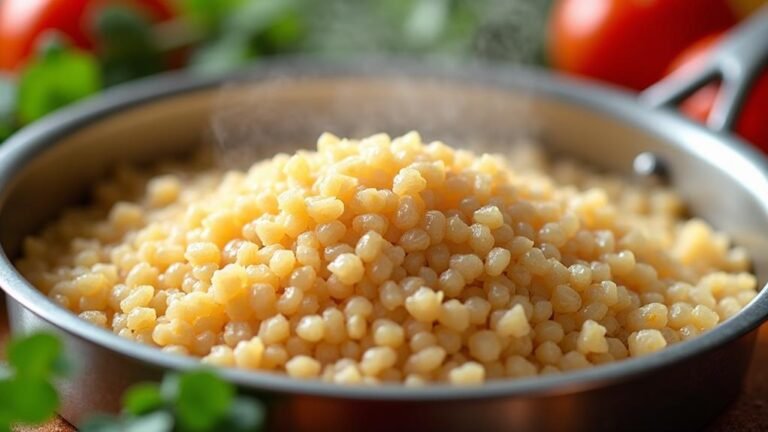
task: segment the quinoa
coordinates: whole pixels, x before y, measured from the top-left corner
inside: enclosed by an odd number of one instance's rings
[[[530,377],[579,369],[649,354],[699,335],[739,312],[756,295],[756,280],[750,273],[747,253],[699,219],[685,219],[681,200],[670,190],[595,173],[573,162],[548,163],[537,152],[515,151],[509,158],[454,149],[440,142],[423,143],[417,132],[393,139],[383,134],[359,140],[340,139],[327,133],[318,138],[317,151],[301,151],[257,163],[247,171],[183,170],[177,167],[154,173],[125,168],[96,188],[96,201],[89,207],[68,211],[36,237],[26,238],[18,269],[53,301],[91,323],[172,354],[197,356],[210,365],[279,372],[301,379],[317,379],[344,384],[396,382],[415,387],[441,381],[456,385],[476,385],[491,379]]]

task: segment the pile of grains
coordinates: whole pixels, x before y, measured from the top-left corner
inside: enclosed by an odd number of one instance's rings
[[[424,144],[416,132],[392,140],[383,134],[356,141],[323,134],[315,151],[301,151],[254,164],[247,172],[192,171],[171,167],[153,174],[122,168],[113,180],[98,186],[93,207],[69,211],[37,237],[27,238],[18,269],[56,303],[126,338],[159,347],[167,353],[199,356],[206,364],[286,373],[295,378],[315,378],[342,384],[400,382],[410,386],[442,382],[470,386],[490,379],[527,377],[569,371],[649,354],[699,335],[739,312],[757,293],[747,254],[701,220],[683,218],[683,205],[671,191],[593,173],[571,162],[550,164],[529,152],[508,158],[453,149],[440,142]]]

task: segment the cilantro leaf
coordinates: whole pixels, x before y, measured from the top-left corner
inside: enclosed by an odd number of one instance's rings
[[[55,388],[47,380],[32,376],[17,376],[0,381],[0,419],[9,419],[13,422],[28,423],[33,424],[42,422],[52,418],[59,404],[59,398]]]
[[[140,415],[160,408],[165,404],[159,386],[155,383],[140,383],[129,388],[123,396],[123,406],[126,412],[135,415]]]
[[[61,342],[53,335],[45,333],[38,333],[24,338],[12,340],[8,346],[7,353],[9,363],[14,369],[17,376],[31,377],[41,379],[46,379],[58,374],[61,370],[60,366],[63,348]]]
[[[196,431],[204,431],[209,430],[226,415],[234,398],[235,390],[231,384],[222,380],[210,371],[197,371],[183,374],[179,377],[178,398],[176,402],[176,413],[181,425],[185,430]]]

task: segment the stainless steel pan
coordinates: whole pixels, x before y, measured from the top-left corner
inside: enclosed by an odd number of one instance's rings
[[[194,147],[212,140],[240,150],[237,159],[251,159],[312,144],[321,131],[357,136],[385,130],[394,134],[416,129],[429,139],[440,138],[455,144],[505,146],[522,135],[533,136],[552,152],[569,154],[602,169],[632,175],[637,154],[664,167],[671,185],[685,197],[692,212],[729,233],[754,256],[754,269],[761,284],[768,280],[768,166],[763,157],[727,133],[714,132],[683,119],[668,108],[653,109],[619,90],[536,71],[489,65],[425,67],[409,62],[382,61],[336,64],[302,58],[262,63],[252,70],[222,79],[201,79],[182,74],[164,76],[110,92],[47,118],[16,134],[0,150],[0,284],[7,294],[11,328],[19,334],[43,328],[60,333],[78,370],[73,378],[61,383],[64,417],[74,423],[95,410],[115,411],[123,388],[140,380],[158,379],[164,371],[199,367],[195,359],[164,354],[90,325],[54,305],[19,275],[12,265],[22,239],[56,215],[64,207],[84,200],[86,190],[119,162],[144,163],[187,153]],[[764,290],[737,316],[695,340],[675,345],[655,355],[568,374],[490,383],[481,387],[457,389],[441,386],[413,389],[397,387],[361,388],[297,381],[279,375],[222,369],[221,374],[245,391],[267,396],[272,408],[271,424],[278,430],[409,430],[421,426],[431,430],[692,430],[706,424],[738,395],[755,340],[755,330],[768,316],[768,290]],[[732,52],[744,52],[744,40],[768,41],[768,19],[765,15],[728,41]],[[655,104],[665,104],[692,90],[675,79],[660,85],[644,96]],[[724,130],[731,123],[742,91],[738,88],[716,109],[717,126]]]

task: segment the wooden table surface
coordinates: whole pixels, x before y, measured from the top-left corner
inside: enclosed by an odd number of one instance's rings
[[[736,402],[708,428],[706,432],[751,432],[768,431],[768,323],[760,329],[758,343],[742,394]],[[40,427],[18,429],[17,432],[74,432],[74,428],[61,418],[57,418],[47,424]],[[0,359],[3,355],[3,348],[7,339],[7,320],[2,296],[0,296]]]

